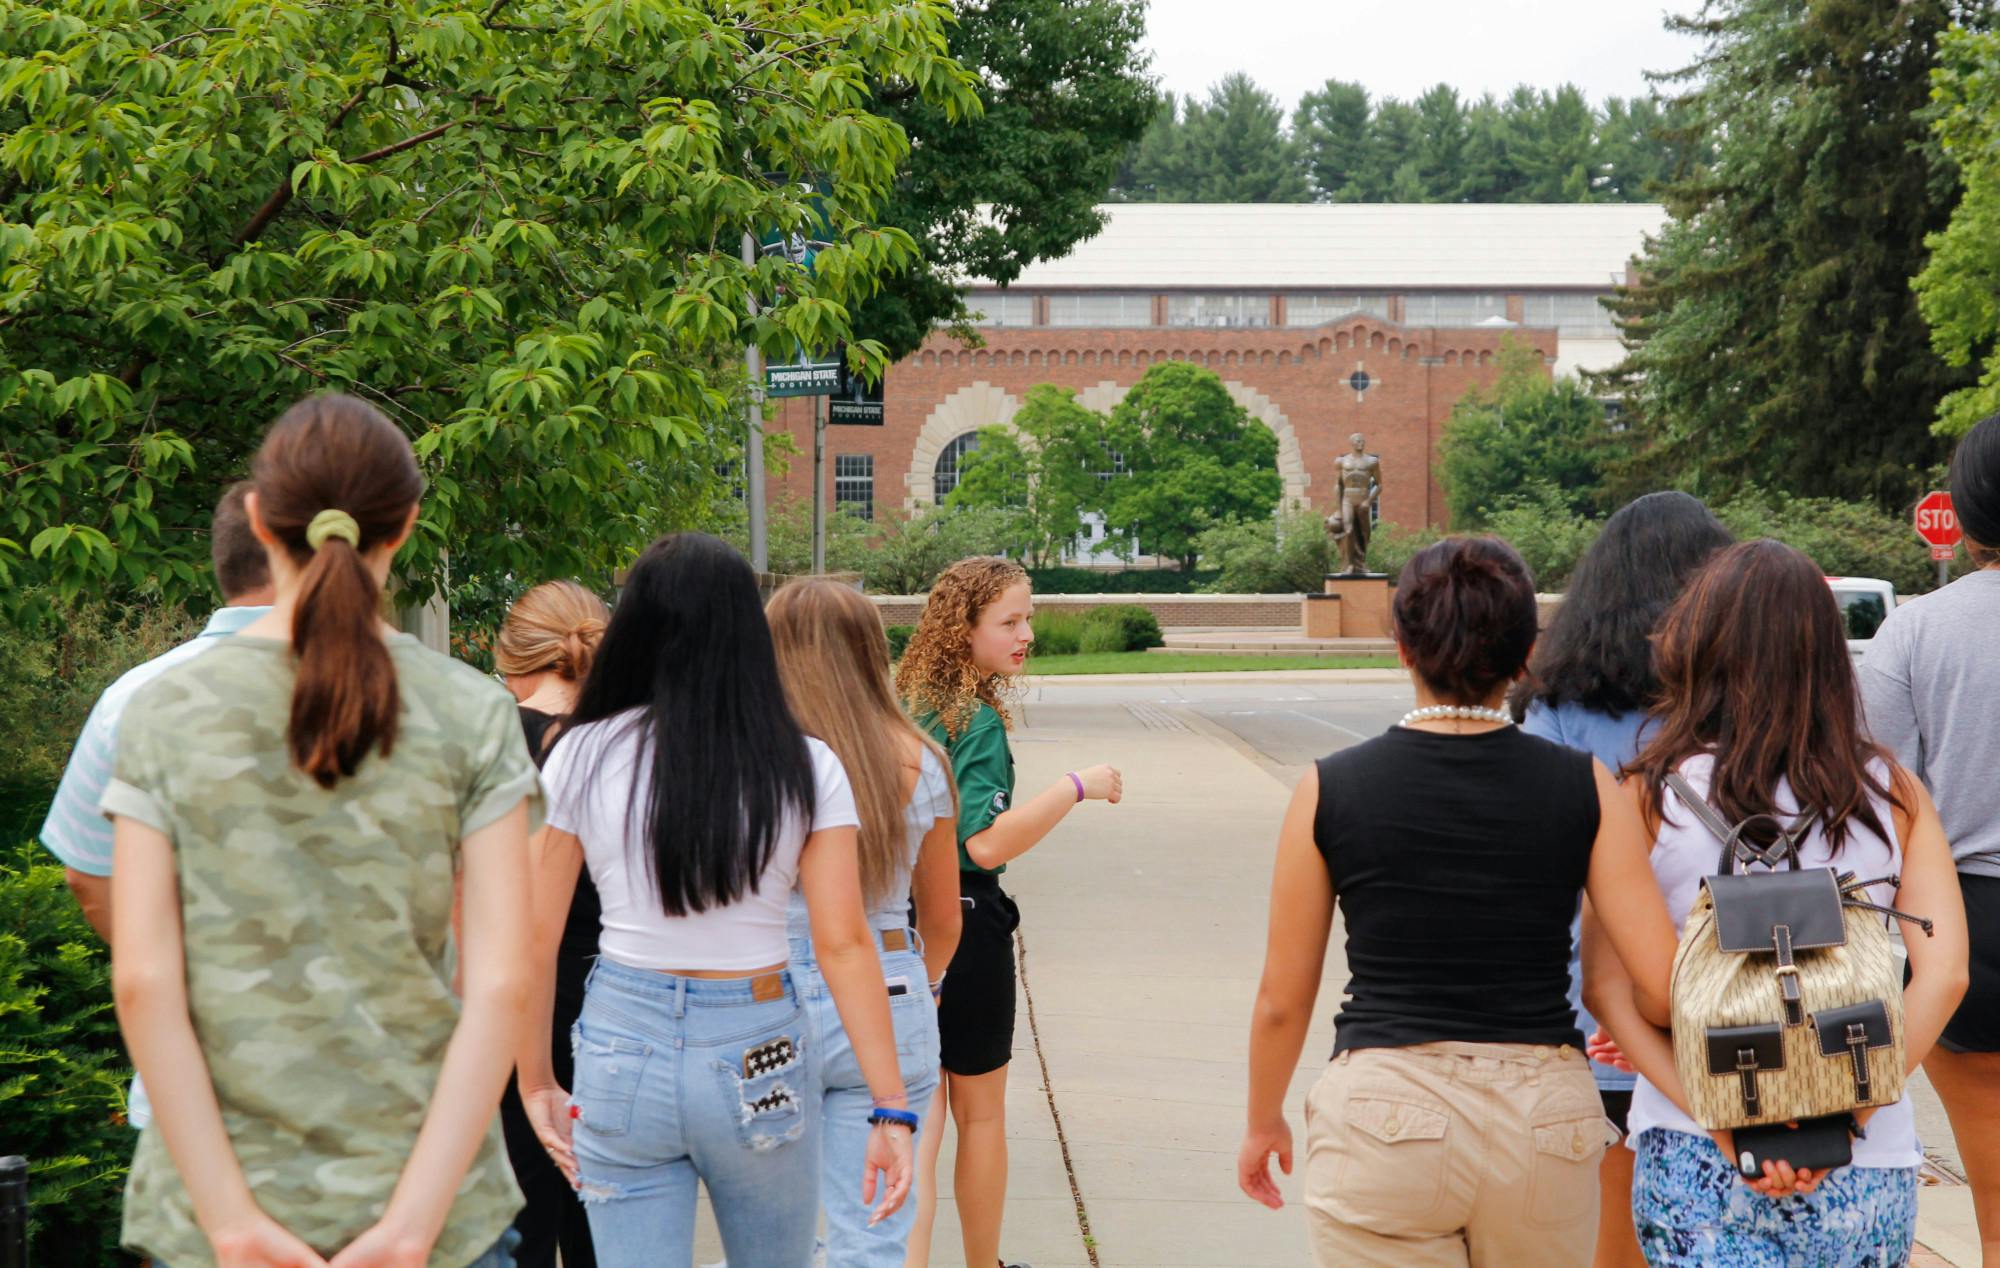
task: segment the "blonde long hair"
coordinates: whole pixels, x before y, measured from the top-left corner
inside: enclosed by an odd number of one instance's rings
[[[871,906],[888,897],[909,865],[904,810],[910,794],[905,791],[905,737],[912,736],[933,752],[949,776],[949,762],[937,745],[911,722],[898,703],[891,685],[887,639],[879,614],[872,603],[850,587],[826,580],[808,579],[788,583],[770,600],[767,610],[786,698],[802,729],[827,745],[842,762],[853,791],[860,821],[859,852],[862,889]]]

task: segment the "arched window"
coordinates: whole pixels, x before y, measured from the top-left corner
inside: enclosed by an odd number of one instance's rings
[[[933,478],[935,502],[942,504],[956,487],[959,481],[961,465],[964,457],[978,448],[977,432],[966,432],[956,437],[945,445],[936,461]]]

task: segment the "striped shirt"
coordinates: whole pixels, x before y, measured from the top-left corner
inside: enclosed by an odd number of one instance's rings
[[[44,845],[67,867],[92,876],[109,876],[112,870],[113,825],[99,810],[99,801],[112,775],[120,719],[136,692],[166,670],[216,646],[223,637],[237,633],[271,610],[266,606],[225,607],[213,613],[199,636],[123,674],[96,702],[75,745],[39,837]]]

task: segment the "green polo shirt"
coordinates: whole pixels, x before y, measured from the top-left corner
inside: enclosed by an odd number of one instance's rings
[[[997,710],[981,701],[964,730],[956,739],[949,737],[941,718],[934,715],[919,720],[924,729],[944,748],[950,757],[959,797],[957,830],[960,870],[996,874],[1006,871],[1005,865],[992,869],[982,868],[968,856],[964,843],[987,828],[1010,807],[1014,791],[1014,762],[1007,742],[1005,721]]]

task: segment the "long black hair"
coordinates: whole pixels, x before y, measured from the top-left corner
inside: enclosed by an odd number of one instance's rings
[[[643,729],[643,750],[628,802],[631,821],[645,823],[647,868],[666,914],[677,917],[731,904],[752,892],[772,856],[788,816],[810,824],[815,808],[813,765],[804,734],[787,705],[754,573],[738,551],[713,536],[688,532],[657,539],[631,568],[569,722],[570,729],[640,709],[631,723]]]
[[[1518,719],[1535,699],[1551,706],[1573,703],[1618,716],[1647,708],[1660,689],[1649,642],[1654,629],[1695,572],[1718,551],[1733,544],[1733,537],[1701,501],[1685,493],[1669,491],[1644,495],[1615,512],[1576,566],[1558,613],[1530,659],[1528,676],[1512,695],[1511,704]]]

